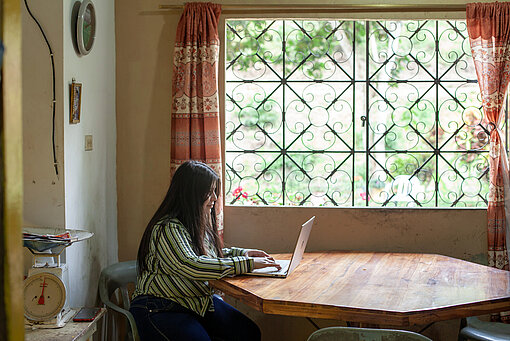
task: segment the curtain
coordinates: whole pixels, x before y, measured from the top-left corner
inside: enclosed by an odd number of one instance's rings
[[[499,128],[504,114],[502,110],[510,77],[510,3],[499,3],[475,3],[467,4],[466,12],[468,33],[482,100],[483,111],[488,122],[488,130],[490,131],[489,168],[488,223],[488,255],[489,265],[501,269],[508,269],[507,239],[510,235],[508,231],[509,224],[510,202],[508,163],[502,132]],[[500,318],[508,320],[508,314],[502,313]]]
[[[222,170],[217,74],[219,51],[218,22],[221,11],[221,5],[209,3],[186,3],[183,13],[178,24],[176,40],[174,49],[172,93],[173,97],[171,128],[171,174],[173,174],[178,166],[187,160],[191,159],[201,161],[209,165],[222,177]],[[219,219],[218,223],[221,235],[223,230],[222,195],[219,195],[216,207]]]

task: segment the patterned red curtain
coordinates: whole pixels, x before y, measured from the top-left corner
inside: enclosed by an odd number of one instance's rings
[[[209,3],[186,3],[183,13],[178,24],[174,51],[173,80],[172,92],[173,98],[171,128],[171,173],[173,174],[178,166],[187,160],[191,159],[201,161],[209,165],[221,176],[222,172],[219,112],[217,75],[219,51],[218,23],[221,10],[221,5]],[[218,211],[220,232],[222,231],[222,203],[220,194],[216,207]]]
[[[510,77],[510,3],[499,3],[474,3],[468,4],[466,9],[468,33],[470,38],[471,49],[481,93],[483,110],[488,121],[488,127],[490,131],[489,169],[488,221],[488,255],[489,265],[502,269],[508,269],[508,263],[507,242],[509,209],[505,210],[505,197],[509,197],[509,187],[508,164],[502,133],[499,128],[503,117],[502,110]],[[509,318],[507,314],[501,313],[502,319]]]

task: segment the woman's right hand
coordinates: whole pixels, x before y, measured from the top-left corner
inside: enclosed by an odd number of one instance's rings
[[[269,267],[276,267],[279,271],[281,268],[282,267],[271,258],[273,257],[255,257],[253,258],[254,264],[254,269],[257,269]]]

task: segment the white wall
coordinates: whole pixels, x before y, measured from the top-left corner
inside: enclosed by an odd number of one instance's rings
[[[103,267],[117,260],[117,228],[116,173],[115,39],[114,0],[95,0],[97,19],[96,39],[92,51],[87,56],[79,56],[75,51],[72,34],[72,14],[75,1],[48,0],[28,0],[32,12],[39,20],[53,47],[57,69],[56,81],[57,87],[56,101],[58,110],[57,127],[60,177],[55,177],[51,157],[51,110],[45,101],[51,97],[51,71],[43,39],[25,10],[23,23],[24,119],[24,143],[25,195],[24,222],[33,226],[53,226],[91,231],[95,234],[90,240],[74,244],[66,250],[66,261],[69,267],[71,306],[95,305],[97,297],[97,284],[100,271]],[[69,124],[69,86],[73,77],[82,85],[81,121],[77,124]],[[84,135],[93,135],[93,151],[84,151]]]

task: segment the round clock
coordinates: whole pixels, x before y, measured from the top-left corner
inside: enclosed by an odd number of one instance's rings
[[[78,49],[81,55],[85,55],[90,52],[94,43],[96,31],[96,15],[95,8],[93,4],[90,0],[83,0],[79,8],[76,23],[76,41]]]
[[[55,275],[50,273],[41,272],[29,276],[24,282],[24,306],[25,316],[29,319],[35,321],[45,321],[54,318],[60,313],[64,306],[66,298],[65,286],[61,279]]]

